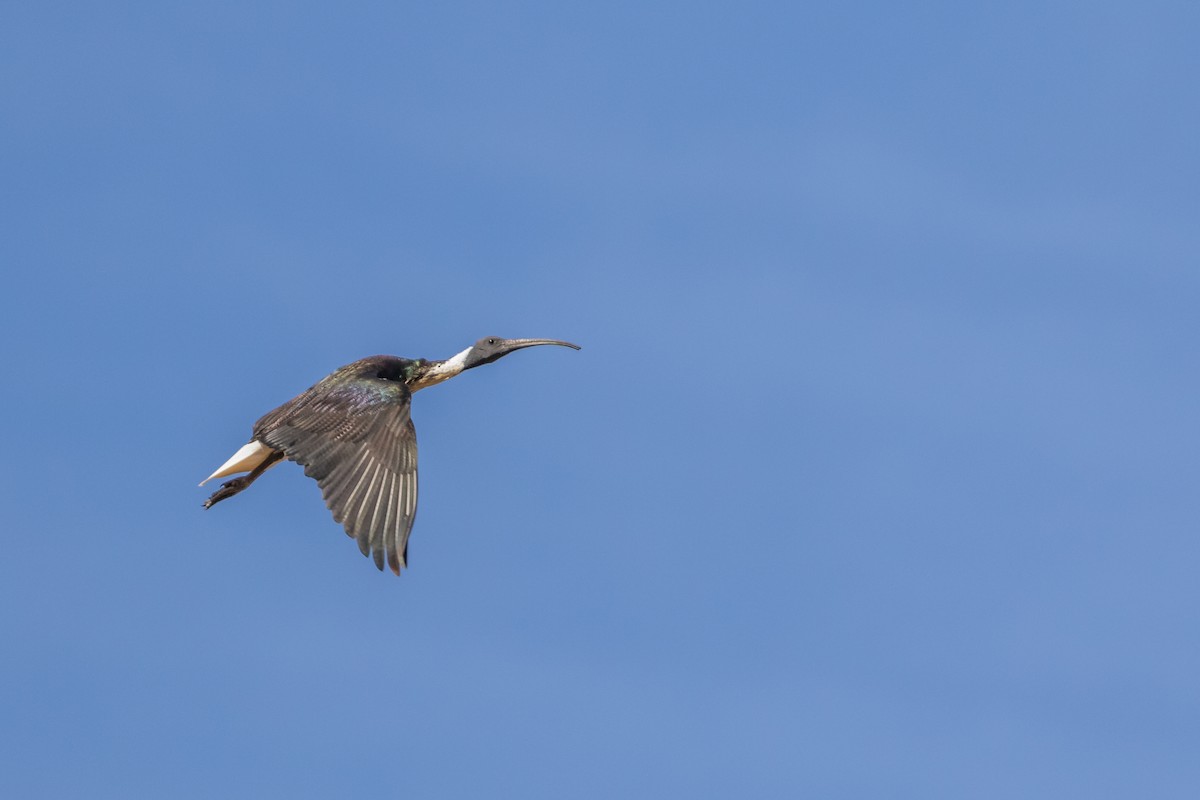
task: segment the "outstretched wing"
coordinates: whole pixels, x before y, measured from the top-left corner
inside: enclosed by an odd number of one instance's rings
[[[356,377],[330,384],[328,379],[258,420],[253,437],[303,466],[305,474],[317,481],[336,522],[343,524],[348,535],[356,539],[363,555],[371,554],[380,571],[386,562],[397,576],[406,563],[407,542],[415,519],[417,504],[417,441],[410,415],[411,394],[403,382],[372,377]]]

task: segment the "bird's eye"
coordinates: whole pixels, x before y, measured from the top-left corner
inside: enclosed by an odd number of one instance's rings
[[[487,338],[487,344],[492,345],[498,344],[497,343],[497,339],[493,338],[489,338],[488,340]]]

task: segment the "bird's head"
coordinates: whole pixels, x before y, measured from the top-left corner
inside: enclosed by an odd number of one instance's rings
[[[533,346],[544,345],[554,345],[563,346],[579,350],[579,346],[565,341],[545,339],[506,339],[498,337],[486,337],[477,341],[466,354],[462,369],[468,369],[493,362],[506,355],[517,350]]]

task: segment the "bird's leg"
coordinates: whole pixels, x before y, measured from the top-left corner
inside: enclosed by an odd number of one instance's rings
[[[240,492],[249,486],[271,466],[272,466],[285,456],[282,452],[274,451],[248,474],[223,483],[203,504],[206,509],[219,502]]]

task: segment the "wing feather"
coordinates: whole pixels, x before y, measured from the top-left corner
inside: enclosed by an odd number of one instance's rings
[[[315,479],[334,518],[382,571],[385,562],[397,575],[406,564],[407,543],[416,514],[417,437],[410,415],[411,394],[402,381],[358,375],[337,381],[337,373],[265,416],[255,425],[254,438],[302,465],[306,475]]]

